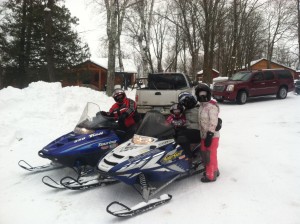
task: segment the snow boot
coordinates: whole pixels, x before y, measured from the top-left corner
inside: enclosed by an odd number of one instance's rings
[[[206,177],[206,172],[204,172],[204,177],[201,178],[201,182],[205,183],[212,182],[216,181],[217,177],[219,177],[220,173],[218,169],[217,171],[214,172],[214,179],[211,180]]]
[[[220,173],[218,169],[216,172],[216,177],[219,177],[220,175]],[[206,171],[204,171],[203,174],[204,178],[206,175]]]
[[[216,181],[216,178],[215,178],[212,180],[208,179],[206,176],[201,178],[201,182],[205,183],[212,182]]]

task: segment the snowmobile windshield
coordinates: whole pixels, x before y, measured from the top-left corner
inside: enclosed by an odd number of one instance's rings
[[[152,111],[147,112],[141,124],[136,133],[138,135],[146,136],[161,139],[166,139],[173,138],[175,131],[172,125],[166,122],[166,118],[159,112],[154,110]]]
[[[236,73],[228,80],[233,81],[248,81],[246,80],[250,79],[251,75],[251,72],[239,72],[237,73]]]
[[[100,113],[97,116],[96,114],[100,111],[100,107],[96,104],[94,103],[88,102],[74,130],[75,133],[80,134],[88,134],[93,133],[96,129],[107,128],[115,128],[118,126],[114,118],[102,116]]]

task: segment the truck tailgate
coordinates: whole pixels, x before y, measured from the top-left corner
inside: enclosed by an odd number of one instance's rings
[[[169,106],[173,104],[178,102],[178,94],[184,91],[189,91],[190,93],[190,89],[186,88],[188,89],[174,90],[149,90],[145,89],[138,91],[137,90],[137,95],[136,99],[137,101],[137,105],[141,105],[148,106],[146,105],[157,106]]]

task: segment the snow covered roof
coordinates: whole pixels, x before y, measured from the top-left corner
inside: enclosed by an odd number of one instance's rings
[[[250,66],[252,66],[260,62],[260,61],[267,60],[266,58],[260,58],[262,59],[258,59],[250,62]],[[289,69],[291,70],[295,70],[294,71],[296,70],[292,68],[285,65],[279,63],[275,61],[271,61],[271,63],[273,63]],[[243,66],[242,65],[242,69],[244,69],[247,67]]]
[[[201,70],[197,72],[197,75],[203,74],[203,70]],[[215,69],[211,69],[215,72],[217,73],[221,73]]]
[[[124,72],[133,73],[137,73],[137,69],[135,64],[133,60],[131,59],[123,59]],[[106,69],[108,68],[108,58],[104,58],[92,57],[91,56],[90,61]],[[119,67],[118,66],[118,58],[116,61],[116,72],[120,71]]]

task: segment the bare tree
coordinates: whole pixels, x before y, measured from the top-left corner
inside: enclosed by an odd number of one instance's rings
[[[300,65],[300,0],[296,0],[297,16],[297,30],[298,32],[297,31],[298,37],[298,62]]]
[[[268,68],[270,68],[270,62],[272,59],[273,55],[274,45],[281,39],[286,37],[290,17],[290,12],[289,5],[290,1],[286,0],[269,0],[268,3],[268,9],[266,10],[267,16],[266,22],[267,30],[267,50]]]
[[[166,15],[169,9],[168,7],[164,9],[164,13],[163,11],[162,13],[160,9],[157,13],[159,14],[154,15],[153,20],[153,30],[154,36],[152,39],[152,44],[157,62],[157,69],[155,69],[159,72],[162,72],[163,70],[162,64],[163,54],[165,44],[165,40],[166,40],[169,27],[168,20],[166,19]]]
[[[200,3],[203,10],[204,22],[204,27],[201,33],[201,36],[203,41],[204,55],[203,72],[204,76],[203,77],[203,81],[206,83],[212,83],[212,75],[211,77],[213,66],[214,58],[215,51],[214,53],[215,45],[217,21],[221,19],[222,16],[223,18],[223,8],[225,4],[225,1],[221,0],[201,0]]]
[[[250,65],[251,61],[256,60],[254,59],[260,58],[263,53],[263,45],[265,41],[265,38],[262,25],[263,21],[261,14],[257,12],[253,12],[249,17],[249,18],[245,23],[245,27],[243,37],[241,41],[241,46],[245,46],[239,51],[240,53],[237,57],[242,59],[242,63],[237,65],[241,68],[243,66],[248,69],[250,69]]]
[[[182,31],[183,36],[184,34],[185,43],[187,44],[189,52],[191,56],[191,69],[190,73],[194,80],[196,79],[196,75],[200,68],[199,57],[199,53],[201,46],[200,30],[201,22],[200,23],[201,16],[199,15],[200,9],[199,2],[191,0],[182,1],[180,0],[175,0],[174,3],[176,4],[177,8],[178,17],[175,18],[179,20],[175,21]]]
[[[223,10],[224,16],[220,16],[217,23],[217,28],[218,32],[216,33],[217,39],[217,43],[216,50],[217,56],[216,60],[218,67],[223,75],[230,76],[233,74],[236,69],[240,68],[246,64],[256,56],[259,46],[261,43],[260,39],[261,35],[261,27],[262,23],[258,10],[263,3],[257,0],[232,0],[232,3],[227,4]]]
[[[124,16],[125,14],[125,10],[129,1],[125,0],[121,6],[118,0],[104,0],[105,5],[107,18],[107,27],[106,27],[108,42],[108,64],[107,83],[107,87],[106,91],[107,95],[111,95],[114,89],[115,74],[116,62],[116,52],[118,48],[119,66],[120,70],[124,70],[122,59],[121,48],[120,38],[122,30]]]
[[[179,52],[182,50],[183,46],[182,42],[183,42],[182,38],[180,38],[180,31],[181,31],[178,25],[176,24],[173,25],[175,26],[170,26],[169,29],[170,35],[167,47],[168,56],[165,61],[167,65],[166,66],[165,71],[177,71],[178,69],[178,60]]]
[[[117,22],[117,37],[118,53],[118,57],[119,67],[120,71],[124,71],[123,58],[123,56],[121,46],[121,40],[120,38],[122,33],[123,27],[123,23],[125,16],[126,12],[126,8],[128,7],[129,0],[125,0],[121,2],[124,3],[120,5],[118,0],[117,3]]]
[[[153,12],[155,0],[134,0],[135,4],[131,8],[130,12],[128,12],[126,20],[126,29],[128,34],[132,39],[135,46],[136,43],[137,47],[136,48],[140,55],[141,65],[141,70],[139,75],[145,78],[149,71],[153,72],[154,70],[150,48],[151,38],[151,31],[153,20]]]
[[[109,96],[112,94],[114,86],[115,74],[115,58],[116,54],[117,34],[117,1],[119,0],[105,0],[105,3],[107,15],[107,27],[108,47],[108,62],[107,83],[107,87],[106,92]]]
[[[168,9],[165,14],[159,16],[163,19],[169,20],[168,31],[168,43],[166,48],[167,52],[167,56],[165,60],[166,65],[165,67],[165,71],[181,71],[187,74],[187,56],[186,52],[187,48],[187,42],[185,38],[184,29],[182,25],[180,20],[181,16],[179,7],[178,7],[177,3],[171,0],[169,1],[167,0],[168,4]]]

